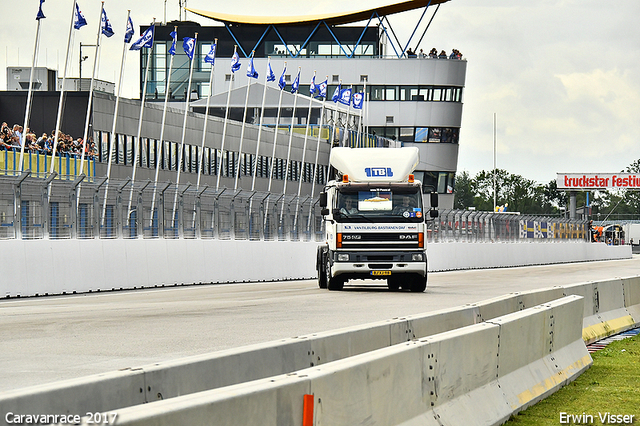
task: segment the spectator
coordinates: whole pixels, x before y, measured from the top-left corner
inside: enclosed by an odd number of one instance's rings
[[[0,150],[7,150],[11,149],[11,145],[10,143],[6,143],[5,140],[6,137],[4,133],[0,133]]]
[[[424,49],[420,49],[418,56],[420,58],[425,58],[426,56],[426,55],[423,50]]]
[[[14,124],[13,129],[13,134],[14,138],[17,138],[17,144],[15,140],[12,143],[12,145],[20,147],[24,144],[23,143],[22,126],[17,125],[19,124]]]
[[[429,57],[432,58],[437,58],[438,54],[437,55],[437,50],[436,48],[432,48],[429,54]]]
[[[418,56],[411,50],[413,49],[409,48],[406,53],[408,58],[415,58]]]
[[[462,54],[456,49],[453,49],[451,55],[450,53],[449,59],[455,59],[459,60],[462,58]]]
[[[447,55],[445,51],[443,49],[439,55],[439,58],[442,59],[447,59]]]

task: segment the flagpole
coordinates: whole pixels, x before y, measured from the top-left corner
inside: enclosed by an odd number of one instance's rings
[[[138,158],[138,149],[136,149],[136,142],[139,146],[141,133],[143,115],[146,98],[148,75],[154,43],[155,29],[152,36],[152,42],[151,47],[148,48],[148,52],[147,61],[145,69],[145,75],[141,100],[137,134],[136,138],[131,145],[134,152],[133,161],[133,166],[131,184],[131,188],[127,211],[127,222],[130,227],[130,217],[133,194]],[[155,16],[153,19],[152,26],[155,26]]]
[[[112,129],[110,137],[110,143],[109,147],[107,172],[106,177],[105,191],[103,203],[102,216],[102,226],[104,224],[108,194],[109,182],[113,159],[113,153],[116,141],[116,128],[119,104],[122,90],[126,52],[127,41],[123,41],[123,46],[118,84],[118,90],[114,110]],[[130,10],[128,10],[127,21],[128,23],[130,16]]]
[[[271,163],[268,187],[267,191],[270,192],[272,184],[273,173],[275,166],[274,162],[275,160],[275,156],[277,140],[278,130],[279,121],[281,113],[281,107],[284,88],[281,88],[280,93],[275,126],[274,132],[273,145],[273,149],[271,159]],[[287,62],[285,60],[284,65],[283,76],[280,78],[283,78],[286,67]]]
[[[337,107],[337,102],[338,101],[334,100],[334,104],[336,104],[336,106],[333,110],[332,115],[332,128],[331,137],[330,148],[333,147],[334,140],[335,136],[335,131],[338,126],[337,125],[337,120],[339,120],[340,116],[340,112]],[[339,80],[339,86],[337,87],[341,88],[342,79]],[[338,116],[338,118],[335,117],[336,113]]]
[[[93,96],[95,76],[97,65],[100,49],[100,45],[102,26],[102,16],[104,8],[104,0],[101,3],[101,8],[100,17],[98,21],[98,29],[96,41],[96,48],[94,54],[94,60],[92,76],[90,86],[84,129],[80,172],[84,173],[84,165],[86,149],[88,134],[88,130],[91,113],[92,100]],[[79,199],[80,188],[77,194]],[[89,175],[89,171],[87,171],[87,175]]]
[[[326,95],[322,102],[321,111],[319,121],[319,129],[317,138],[316,153],[314,167],[312,175],[312,186],[310,194],[312,198],[314,197],[315,185],[317,178],[319,155],[320,144],[322,129],[322,123],[325,109]],[[309,216],[307,225],[307,229],[310,229],[311,218],[312,216],[313,203],[311,203],[309,211]],[[326,77],[326,81],[328,81],[328,74]]]
[[[367,134],[365,120],[365,113],[366,101],[367,93],[366,89],[367,85],[367,81],[366,77],[364,81],[363,96],[363,106],[361,112],[362,137],[362,143],[363,147],[366,146],[366,140]]]
[[[312,94],[310,93],[307,121],[305,131],[305,136],[303,146],[301,164],[302,162],[302,172],[299,177],[299,181],[297,193],[296,208],[296,212],[294,222],[294,229],[296,228],[298,217],[299,202],[301,194],[302,178],[305,168],[305,161],[304,163],[306,153],[310,123],[313,98]],[[315,82],[316,71],[314,70],[313,82]]]
[[[186,128],[191,91],[191,87],[193,71],[193,65],[195,61],[195,52],[197,45],[197,38],[198,34],[196,31],[194,39],[193,55],[191,59],[187,92],[185,100],[185,107],[180,146],[178,156],[178,162],[176,182],[173,207],[172,218],[174,225],[174,227],[177,226],[175,214],[176,212],[178,191],[181,173],[183,166],[183,155],[185,140]]]
[[[37,25],[36,36],[34,46],[34,51],[32,59],[32,64],[31,66],[29,83],[28,94],[25,112],[23,131],[23,142],[21,145],[21,150],[19,163],[20,165],[20,171],[23,171],[23,160],[24,150],[26,142],[26,133],[29,123],[30,116],[33,91],[32,84],[33,86],[33,76],[37,60],[37,55],[39,47],[40,31],[40,22],[41,18],[37,17]]]
[[[348,131],[348,127],[350,115],[351,97],[352,95],[350,91],[350,97],[349,102],[347,106],[347,115],[345,125],[345,133],[343,139],[343,146],[348,146],[349,136]],[[352,85],[350,85],[350,89],[352,90]]]
[[[160,143],[159,149],[156,149],[155,169],[154,188],[157,187],[160,166],[159,155],[162,151],[164,146],[164,135],[166,120],[166,114],[170,92],[170,86],[172,70],[175,55],[171,54],[169,69],[167,76],[167,81],[165,89],[165,95],[162,118],[161,125],[161,130],[159,143]],[[152,201],[150,217],[150,226],[153,226],[153,217],[155,208],[156,192],[154,189],[152,197]],[[177,38],[177,26],[174,26],[174,30]]]
[[[281,114],[281,107],[284,89],[285,85],[281,86],[279,81],[280,92],[279,97],[276,120],[274,129],[273,146],[272,153],[269,170],[269,178],[267,192],[271,194],[271,189],[274,171],[276,166],[275,165],[275,158],[277,141],[278,131],[279,122]],[[268,216],[269,200],[267,197],[265,204],[264,227],[265,229]],[[284,82],[284,78],[286,70],[286,66],[287,62],[285,60],[283,72],[280,78]]]
[[[224,150],[229,112],[230,98],[234,80],[234,71],[232,70],[228,91],[226,107],[224,124],[223,125],[223,131],[221,143],[220,154],[220,160],[218,163],[218,169],[216,186],[216,190],[218,190],[221,176],[221,172],[223,167],[224,154]],[[237,51],[237,45],[234,45],[234,57]]]
[[[76,0],[74,0],[72,8],[71,21],[69,28],[69,32],[67,49],[66,58],[60,94],[56,123],[53,148],[52,153],[50,169],[50,173],[53,173],[55,169],[54,166],[60,128],[62,111],[64,100],[65,87],[69,58],[71,44],[73,31],[73,24],[76,7]]]
[[[280,218],[280,222],[282,222],[282,218],[284,211],[284,207],[286,199],[286,192],[288,180],[289,172],[291,165],[291,151],[293,135],[294,126],[296,118],[296,113],[297,103],[299,95],[299,90],[296,90],[294,97],[294,102],[292,114],[292,118],[289,133],[289,138],[286,163],[287,165],[284,177],[284,182],[282,195],[283,199],[281,210]],[[298,67],[298,76],[299,76],[301,68],[302,67]]]
[[[255,185],[257,173],[257,168],[259,151],[261,140],[261,136],[263,125],[264,116],[265,108],[265,103],[269,74],[268,70],[270,69],[270,57],[268,57],[268,61],[267,70],[265,73],[265,82],[263,91],[263,95],[261,109],[261,113],[258,132],[255,157],[255,161],[253,169],[253,175],[252,180],[251,191],[255,190]]]
[[[248,81],[245,99],[245,101],[241,131],[239,146],[239,150],[238,154],[239,156],[237,164],[238,164],[236,174],[235,172],[234,190],[236,190],[238,185],[238,181],[240,173],[242,162],[242,149],[243,143],[246,124],[246,120],[250,88],[252,81],[250,80],[254,77],[248,76]],[[252,61],[255,51],[252,51],[250,61]],[[251,67],[252,62],[249,63]]]
[[[204,152],[206,136],[207,129],[209,118],[209,110],[211,97],[213,96],[213,85],[214,69],[215,61],[211,65],[209,85],[209,94],[206,105],[204,121],[201,148],[199,165],[198,170],[198,175],[197,179],[196,190],[199,189],[204,158]],[[214,41],[214,45],[217,46],[218,39],[216,38]],[[213,59],[215,60],[215,49]]]

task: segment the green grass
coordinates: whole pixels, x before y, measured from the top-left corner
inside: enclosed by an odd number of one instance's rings
[[[560,412],[572,415],[580,415],[584,413],[593,416],[593,422],[575,423],[598,425],[603,424],[597,414],[603,413],[635,415],[632,423],[640,426],[640,335],[608,344],[604,349],[592,354],[593,362],[592,366],[574,381],[542,401],[522,412],[512,417],[505,425],[510,426],[556,426],[560,425]]]

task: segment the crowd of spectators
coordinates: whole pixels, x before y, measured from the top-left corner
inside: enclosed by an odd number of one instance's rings
[[[439,54],[437,48],[432,48],[428,55],[421,48],[419,52],[415,52],[410,48],[406,51],[407,58],[423,58],[448,59],[462,60],[462,55],[460,51],[456,49],[452,50],[451,54],[447,55],[446,50],[441,50]]]
[[[54,145],[54,130],[50,134],[44,133],[39,137],[28,128],[23,133],[23,126],[16,124],[12,127],[8,126],[6,122],[3,122],[0,131],[0,150],[9,150],[20,151],[24,142],[24,151],[28,152],[44,154],[52,154]],[[56,155],[64,157],[81,158],[83,146],[83,140],[81,137],[74,140],[72,136],[59,132],[58,142],[56,148]],[[85,149],[85,158],[89,159],[93,159],[97,154],[94,142],[90,137]]]

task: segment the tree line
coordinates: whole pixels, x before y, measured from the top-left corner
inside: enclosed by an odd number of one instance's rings
[[[454,209],[467,209],[471,207],[481,211],[494,211],[494,175],[496,180],[496,206],[507,206],[507,211],[536,215],[561,216],[568,208],[569,198],[567,193],[563,191],[558,191],[556,180],[552,180],[545,184],[541,184],[520,175],[510,173],[503,169],[497,169],[489,171],[481,171],[472,178],[466,170],[456,174],[454,192]],[[640,219],[640,193],[636,191],[622,190],[611,190],[577,191],[576,203],[578,208],[585,207],[589,196],[590,217],[595,220],[604,220],[607,216],[611,219]],[[627,173],[640,173],[640,158],[632,163],[622,172]]]

